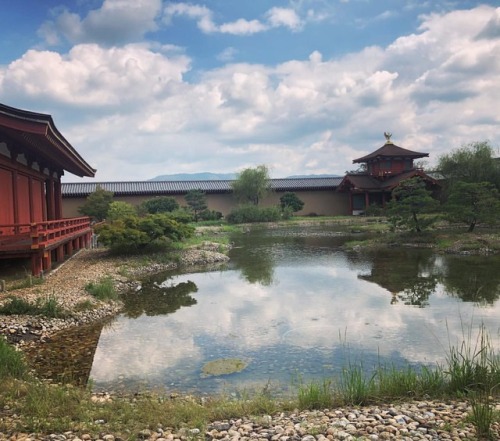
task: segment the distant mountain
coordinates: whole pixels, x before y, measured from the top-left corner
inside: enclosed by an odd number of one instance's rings
[[[236,173],[217,173],[203,172],[201,173],[181,173],[177,174],[161,175],[151,179],[151,181],[196,181],[219,180],[231,180],[236,178]]]
[[[203,172],[201,173],[181,173],[177,174],[161,175],[153,178],[149,181],[199,181],[222,180],[232,180],[237,178],[237,173],[219,173]],[[311,174],[309,175],[299,175],[287,176],[286,178],[294,179],[301,178],[315,178],[336,177],[340,177],[339,175],[327,174]]]
[[[343,176],[332,174],[311,174],[307,175],[296,175],[288,176],[286,177],[292,179],[303,178],[332,178],[341,177]]]

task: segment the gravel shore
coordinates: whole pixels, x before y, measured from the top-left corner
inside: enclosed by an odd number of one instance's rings
[[[330,441],[341,440],[354,441],[403,440],[407,441],[430,440],[442,440],[461,441],[477,439],[474,426],[466,419],[471,412],[470,403],[464,402],[410,401],[405,403],[334,409],[319,411],[299,411],[252,417],[244,417],[211,422],[203,433],[197,428],[170,429],[160,424],[154,429],[147,428],[134,435],[132,439],[164,441],[218,440],[243,441]],[[120,302],[100,302],[91,297],[85,290],[85,286],[106,276],[112,277],[119,292],[134,286],[133,278],[154,272],[174,268],[178,265],[198,265],[224,262],[228,257],[218,252],[219,244],[205,244],[199,249],[189,250],[183,254],[178,263],[151,265],[147,267],[139,266],[133,258],[109,256],[105,249],[83,250],[47,276],[44,283],[33,287],[0,293],[0,304],[7,301],[11,294],[34,303],[38,299],[53,295],[65,310],[73,311],[83,302],[92,302],[94,309],[72,313],[71,317],[64,319],[50,319],[31,316],[1,316],[0,333],[5,335],[10,342],[22,349],[26,345],[42,344],[56,332],[71,327],[100,320],[118,313],[121,308]],[[89,441],[93,440],[112,441],[123,440],[118,434],[102,432],[97,436],[84,433],[67,432],[48,434],[29,434],[14,432],[0,433],[0,440],[19,441]],[[494,423],[492,427],[493,439],[500,439],[500,424]],[[496,401],[491,404],[500,413],[500,403]],[[99,395],[94,395],[93,400],[99,401]],[[107,397],[111,400],[119,398]]]
[[[111,277],[118,292],[124,292],[138,283],[133,280],[149,274],[176,268],[180,266],[188,266],[218,264],[228,261],[228,256],[218,251],[222,245],[208,242],[194,248],[184,250],[177,261],[163,264],[140,265],[140,258],[123,256],[111,256],[106,249],[82,250],[47,275],[43,283],[26,288],[0,292],[0,305],[9,301],[11,296],[23,299],[31,303],[53,297],[64,310],[71,312],[70,316],[63,319],[35,316],[1,315],[0,334],[4,334],[9,342],[18,346],[31,345],[46,341],[52,334],[67,328],[95,322],[117,314],[123,306],[119,301],[102,302],[94,298],[84,288],[90,282],[97,282],[105,277]],[[92,309],[78,307],[84,303],[92,305]]]

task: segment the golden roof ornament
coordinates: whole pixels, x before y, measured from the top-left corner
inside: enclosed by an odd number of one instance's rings
[[[392,137],[392,133],[390,132],[384,132],[384,136],[386,139],[386,144],[392,144],[392,142],[390,138]]]

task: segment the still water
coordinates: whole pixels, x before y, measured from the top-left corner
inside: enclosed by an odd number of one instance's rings
[[[127,295],[127,311],[101,330],[96,341],[90,373],[95,390],[141,390],[145,388],[165,388],[169,391],[204,394],[258,389],[266,386],[285,391],[294,381],[335,376],[350,363],[362,363],[367,372],[379,363],[400,365],[441,363],[450,344],[457,345],[466,339],[470,329],[485,325],[495,347],[500,350],[500,257],[435,255],[429,250],[389,249],[371,253],[342,250],[343,242],[357,238],[327,228],[259,230],[235,237],[230,264],[209,271],[161,274],[143,282],[142,289]],[[228,358],[242,359],[248,365],[242,372],[219,376],[204,375],[202,369],[206,362]]]

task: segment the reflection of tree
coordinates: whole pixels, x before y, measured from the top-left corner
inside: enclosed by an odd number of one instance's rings
[[[401,300],[406,305],[424,307],[429,305],[428,299],[435,290],[437,282],[436,277],[417,277],[412,281],[413,285],[399,293],[394,294],[390,304],[394,304]]]
[[[183,282],[173,285],[165,285],[166,282],[161,283],[153,278],[143,283],[141,290],[134,292],[129,292],[123,296],[125,307],[125,316],[132,318],[136,318],[143,314],[150,316],[169,314],[174,312],[183,307],[194,306],[197,302],[190,294],[198,291],[195,283],[191,281]]]
[[[385,250],[373,255],[371,274],[357,276],[360,278],[375,283],[391,292],[393,296],[391,302],[392,305],[401,301],[406,305],[424,307],[429,305],[428,299],[435,290],[437,283],[438,277],[433,271],[433,258],[432,254],[415,250]]]
[[[250,283],[259,283],[265,286],[269,286],[273,283],[275,262],[273,255],[273,246],[270,246],[271,242],[278,249],[277,238],[268,238],[252,234],[253,235],[240,235],[233,238],[237,246],[231,250],[230,257],[232,262],[236,268],[240,270],[243,277]],[[284,241],[283,237],[278,240]]]
[[[446,261],[445,277],[442,282],[448,294],[461,299],[466,302],[474,302],[485,305],[494,303],[500,296],[500,271],[498,271],[498,260],[495,256],[491,257],[475,256],[468,256],[465,258],[458,256],[448,257]]]
[[[250,283],[259,283],[265,286],[269,286],[273,283],[274,271],[274,261],[270,255],[265,253],[263,253],[258,256],[253,256],[253,259],[245,260],[245,264],[239,267],[244,278]]]

